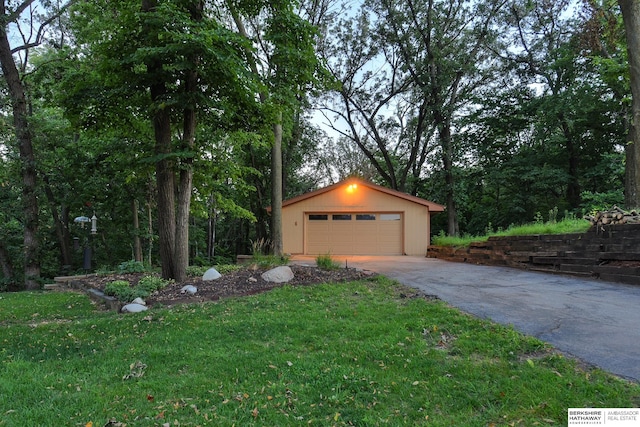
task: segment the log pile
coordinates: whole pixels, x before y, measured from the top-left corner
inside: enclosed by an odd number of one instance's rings
[[[606,211],[600,211],[595,216],[587,215],[583,218],[589,221],[594,226],[614,225],[615,224],[633,224],[640,223],[640,215],[637,211],[633,210],[629,212],[625,211],[615,205],[614,207]]]

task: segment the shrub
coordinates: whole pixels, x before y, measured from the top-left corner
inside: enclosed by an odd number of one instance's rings
[[[159,290],[165,287],[173,281],[164,279],[158,276],[146,276],[141,278],[136,288],[142,291],[147,293],[147,296],[158,290]]]
[[[235,264],[223,264],[219,265],[216,265],[216,270],[221,274],[225,274],[231,272],[240,270],[244,268],[244,266]]]
[[[129,260],[119,264],[117,270],[120,273],[137,273],[147,271],[143,263],[138,261],[133,260]]]
[[[200,277],[204,275],[204,273],[211,267],[204,266],[190,265],[192,266],[188,266],[186,272],[188,277]]]
[[[138,283],[136,287],[147,293],[149,295],[166,287],[169,283],[173,283],[173,280],[168,280],[161,277],[155,276],[144,276]]]
[[[316,258],[316,264],[319,268],[327,270],[333,270],[339,268],[339,264],[335,261],[332,258],[330,254],[326,254],[322,255],[318,255]]]
[[[128,281],[121,280],[117,280],[107,284],[105,287],[104,292],[107,295],[114,296],[119,300],[123,302],[129,302],[133,300],[138,297],[145,297],[146,295],[142,296],[132,287]]]
[[[274,255],[270,255],[254,254],[253,257],[254,262],[260,267],[264,268],[268,268],[276,266],[284,265],[288,264],[289,256],[285,255],[280,256]]]

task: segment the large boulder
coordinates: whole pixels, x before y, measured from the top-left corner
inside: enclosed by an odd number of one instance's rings
[[[149,308],[144,305],[135,303],[131,303],[123,306],[121,310],[124,313],[136,313],[148,310],[148,309]]]
[[[209,268],[204,274],[202,278],[203,281],[218,280],[221,276],[221,274],[214,268]]]
[[[289,266],[280,266],[275,268],[274,268],[263,273],[261,276],[265,281],[270,282],[281,283],[288,282],[294,278],[294,274]]]
[[[181,293],[186,293],[192,295],[194,295],[197,291],[197,287],[196,287],[192,285],[187,285],[181,288]]]

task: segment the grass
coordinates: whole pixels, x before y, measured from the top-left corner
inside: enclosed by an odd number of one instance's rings
[[[105,424],[135,426],[361,425],[500,426],[566,425],[567,407],[640,407],[640,387],[597,370],[582,370],[573,360],[561,356],[541,342],[504,327],[466,315],[438,301],[402,297],[409,292],[396,283],[381,277],[367,281],[302,287],[283,287],[264,294],[212,303],[150,310],[144,313],[126,315],[95,311],[84,295],[72,293],[25,293],[0,296],[0,426],[101,426]]]
[[[561,221],[538,222],[519,226],[510,227],[506,230],[502,230],[497,232],[488,233],[482,236],[468,236],[457,237],[447,236],[443,234],[433,237],[432,241],[434,245],[441,246],[447,246],[464,247],[473,242],[487,241],[491,236],[515,236],[528,235],[580,233],[585,232],[589,229],[591,225],[588,221],[581,219],[565,219]]]
[[[340,264],[333,259],[330,254],[321,254],[323,255],[318,255],[316,258],[316,265],[320,268],[326,270],[334,270],[340,268]]]

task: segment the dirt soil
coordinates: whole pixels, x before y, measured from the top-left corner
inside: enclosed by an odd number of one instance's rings
[[[275,283],[265,281],[260,275],[267,270],[254,267],[249,267],[223,274],[221,278],[211,281],[203,281],[200,277],[192,278],[180,283],[173,283],[150,296],[145,300],[148,306],[159,305],[171,305],[185,303],[193,303],[218,300],[222,298],[252,295],[285,285],[300,286],[311,285],[329,282],[335,283],[358,280],[371,277],[375,273],[349,268],[341,268],[333,270],[324,270],[313,266],[290,265],[295,277],[287,283]],[[97,289],[103,291],[106,284],[116,280],[127,280],[133,287],[143,277],[150,273],[130,273],[128,274],[114,274],[89,276],[79,281],[84,287]],[[180,291],[185,285],[193,285],[198,289],[194,296]]]

